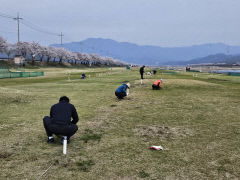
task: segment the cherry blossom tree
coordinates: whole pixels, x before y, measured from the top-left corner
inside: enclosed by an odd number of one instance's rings
[[[5,39],[1,37],[0,38],[0,52],[4,53],[4,51],[5,53],[9,45]]]
[[[48,55],[47,54],[48,48],[44,46],[41,46],[40,53],[38,55],[40,58],[40,62],[42,62],[44,57]]]
[[[19,42],[14,45],[15,54],[24,56],[25,57],[26,57],[29,51],[30,44],[29,46],[30,43],[26,42],[25,42]]]
[[[29,45],[28,50],[28,52],[27,53],[31,55],[32,59],[32,64],[36,63],[35,62],[35,59],[36,55],[40,55],[40,57],[43,52],[42,50],[43,50],[42,46],[38,43],[34,42],[27,44]]]
[[[77,53],[78,58],[82,65],[83,64],[89,64],[92,60],[91,56],[89,54],[81,53]]]
[[[94,63],[95,64],[100,65],[101,63],[101,57],[99,55],[95,54],[89,54],[91,58]]]
[[[47,58],[47,63],[49,63],[50,59],[53,58],[54,58],[54,62],[55,60],[55,59],[57,56],[57,51],[55,47],[48,47],[47,50],[46,54]]]
[[[15,50],[14,45],[10,44],[9,44],[6,50],[6,53],[8,57],[8,61],[10,59],[10,55],[15,52]]]
[[[65,52],[65,57],[64,57],[66,61],[67,59],[68,63],[71,63],[71,65],[74,58],[74,56],[72,52],[68,51]]]
[[[8,59],[12,52],[14,52],[14,54],[21,55],[25,57],[25,58],[29,55],[31,55],[33,64],[35,61],[35,57],[38,56],[40,57],[40,61],[42,61],[43,57],[47,57],[47,62],[49,62],[53,57],[54,59],[54,63],[57,57],[59,60],[59,64],[63,62],[64,60],[69,62],[73,64],[77,64],[79,62],[82,64],[89,64],[90,67],[93,64],[99,65],[118,66],[122,66],[127,64],[116,59],[114,59],[110,57],[102,57],[96,54],[90,54],[74,52],[69,51],[64,48],[48,47],[42,46],[39,44],[35,42],[30,43],[28,42],[19,42],[15,44],[12,46],[6,42],[6,40],[1,37],[0,38],[0,52],[3,52],[8,54]]]
[[[58,59],[59,57],[59,64],[63,62],[61,61],[64,59],[66,59],[66,58],[69,54],[69,52],[64,48],[56,48]]]
[[[69,54],[72,54],[70,55],[70,59],[75,63],[73,64],[77,64],[78,59],[79,61],[78,56],[76,52],[73,52]]]

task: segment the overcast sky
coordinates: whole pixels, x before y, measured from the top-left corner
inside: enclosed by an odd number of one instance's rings
[[[221,42],[232,45],[240,45],[240,0],[40,0],[0,0],[0,12],[12,16],[16,16],[18,11],[23,19],[22,23],[31,23],[45,31],[64,34],[63,42],[80,41],[92,37],[110,38],[122,42],[130,42],[142,45],[156,45],[164,47],[168,47],[185,46],[197,44]],[[44,45],[55,43],[60,43],[60,37],[42,33],[31,29],[20,23],[20,39],[23,41],[34,41]],[[4,18],[0,16],[0,35],[10,42],[17,42],[17,22],[9,18]]]

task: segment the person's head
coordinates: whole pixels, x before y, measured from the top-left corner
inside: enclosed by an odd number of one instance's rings
[[[141,66],[144,68],[145,68],[145,65]]]
[[[59,102],[63,101],[68,102],[70,101],[68,97],[66,96],[62,96],[61,98],[60,96]]]
[[[128,83],[126,84],[129,89],[130,87],[130,83]]]

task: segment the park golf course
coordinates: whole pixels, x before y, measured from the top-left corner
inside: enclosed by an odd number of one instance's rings
[[[0,179],[86,179],[90,180],[101,179],[121,179],[125,180],[142,179],[240,179],[240,77],[215,74],[176,71],[158,70],[157,75],[145,76],[144,85],[140,84],[139,67],[129,70],[122,68],[85,68],[81,69],[67,68],[42,68],[38,71],[44,71],[45,76],[28,78],[0,79]],[[67,150],[67,155],[62,155],[62,146],[59,139],[55,137],[55,144],[46,144],[47,137],[43,127],[42,118],[49,113],[50,107],[59,101],[59,97],[64,95],[68,96],[71,103],[75,105],[79,115],[79,130],[72,138]],[[131,82],[130,95],[123,100],[119,101],[114,94],[115,89],[125,81]],[[163,88],[158,91],[150,90],[154,80],[163,78]],[[153,145],[162,145],[163,151],[156,151],[148,149]],[[87,79],[79,79],[82,73],[86,73]]]

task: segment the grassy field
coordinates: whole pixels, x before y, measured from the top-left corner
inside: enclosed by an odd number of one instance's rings
[[[107,68],[87,69],[44,68],[45,76],[34,78],[4,79],[0,80],[0,170],[0,179],[103,179],[121,179],[125,180],[136,179],[232,179],[240,179],[240,108],[239,104],[240,98],[240,77],[234,77],[222,75],[215,75],[204,73],[191,73],[179,72],[174,74],[165,71],[159,72],[154,76],[147,76],[142,86],[140,82],[138,69],[128,70],[121,68],[105,69]],[[77,109],[79,116],[79,131],[73,136],[69,145],[67,155],[62,155],[62,146],[59,139],[55,137],[56,144],[47,144],[45,132],[42,122],[42,118],[49,113],[50,107],[57,102],[61,95],[68,96]],[[130,96],[120,101],[114,95],[115,89],[125,81],[131,82]],[[163,78],[163,89],[159,91],[151,91],[151,84],[158,78]],[[153,145],[163,145],[164,151],[153,151],[148,148]],[[83,72],[87,75],[87,79],[82,80],[79,75]]]

